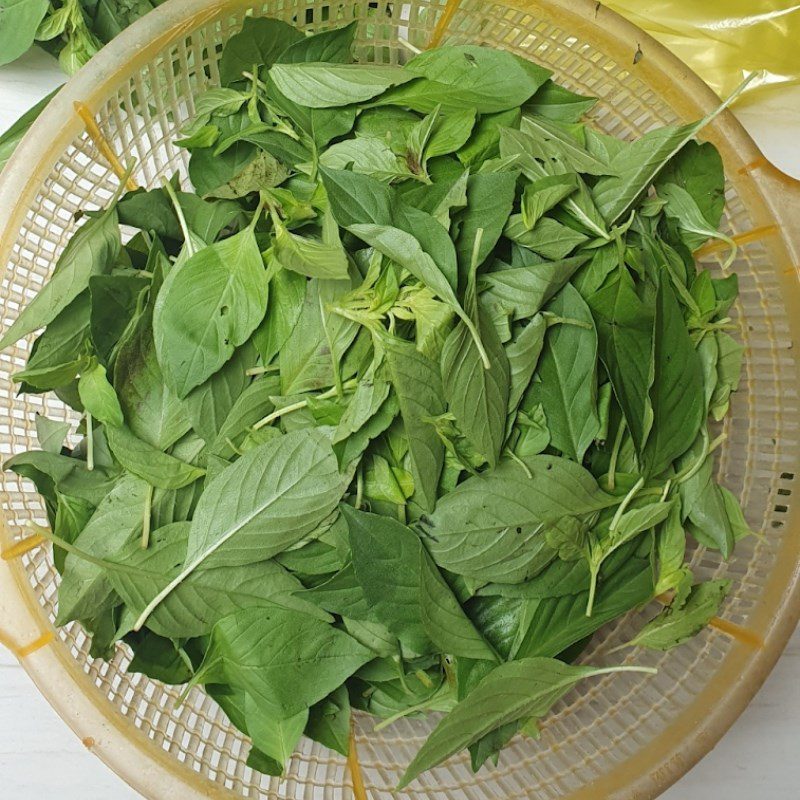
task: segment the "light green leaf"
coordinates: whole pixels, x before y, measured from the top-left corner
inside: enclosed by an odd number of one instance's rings
[[[545,347],[538,366],[538,380],[531,385],[530,403],[541,402],[551,434],[551,444],[568,457],[580,463],[598,431],[596,362],[597,358],[597,336],[589,308],[574,288],[569,283],[548,306],[548,310],[558,316],[571,318],[589,325],[585,328],[574,324],[562,324],[552,327],[547,334]]]
[[[399,789],[407,786],[417,775],[431,768],[500,727],[518,720],[541,717],[581,679],[638,668],[615,667],[601,668],[568,665],[554,659],[540,658],[527,658],[498,666],[474,688],[438,725],[414,758],[398,784]]]
[[[438,649],[442,652],[460,657],[496,661],[497,656],[467,616],[447,583],[426,551],[422,547],[420,551],[419,582],[419,603],[421,620],[426,634]]]
[[[369,100],[382,93],[389,87],[399,85],[413,79],[413,74],[399,67],[368,64],[307,63],[275,64],[270,69],[270,78],[281,93],[292,102],[311,108],[331,108]]]
[[[695,585],[685,603],[679,607],[668,607],[650,622],[628,643],[632,646],[640,646],[662,651],[666,651],[684,643],[699,633],[717,613],[731,586],[730,580],[715,580]]]
[[[105,430],[109,446],[114,456],[125,469],[145,480],[153,486],[164,489],[178,489],[200,479],[206,473],[203,469],[191,465],[161,451],[137,437],[124,425],[118,426],[107,426]]]
[[[235,348],[247,340],[263,317],[266,309],[268,286],[262,258],[252,228],[204,249],[189,257],[182,265],[173,267],[160,290],[154,307],[153,326],[156,350],[159,364],[169,385],[182,398],[218,370],[232,355]]]
[[[90,277],[110,270],[119,252],[121,245],[117,214],[113,205],[100,215],[89,219],[70,240],[59,258],[50,280],[35,294],[0,340],[0,350],[4,349],[26,335],[50,323],[82,292],[88,287]]]
[[[82,371],[78,384],[78,390],[80,398],[85,410],[101,422],[112,427],[123,426],[124,420],[123,413],[117,396],[106,375],[106,369],[96,361],[91,366]]]

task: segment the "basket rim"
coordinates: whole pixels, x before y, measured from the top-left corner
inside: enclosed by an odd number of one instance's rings
[[[648,745],[588,786],[570,795],[568,800],[652,800],[676,781],[713,748],[758,691],[783,650],[800,617],[800,536],[785,536],[771,577],[750,618],[764,631],[764,647],[755,651],[735,642],[716,673],[716,678]],[[31,198],[68,144],[83,131],[83,124],[73,111],[73,102],[82,101],[95,113],[114,87],[170,44],[198,27],[238,10],[258,5],[254,0],[168,0],[123,31],[63,86],[23,139],[0,177],[0,263],[5,264]],[[41,693],[88,747],[133,788],[146,797],[158,798],[176,790],[181,797],[229,800],[236,796],[173,758],[109,704],[57,636],[50,645],[20,660]],[[636,66],[636,77],[651,85],[671,74],[666,92],[662,83],[657,91],[684,120],[700,116],[720,103],[713,91],[687,66],[643,30],[594,0],[498,0],[498,4],[546,19],[550,17],[618,60],[639,48],[647,55]],[[744,192],[754,204],[766,210],[766,218],[780,224],[781,245],[789,266],[800,266],[800,181],[794,181],[770,164],[732,113],[726,110],[709,126],[707,139],[724,141],[735,150],[738,171]],[[3,621],[3,638],[23,643],[53,629],[36,600],[21,562],[0,561],[0,617]],[[798,312],[789,316],[795,338],[800,332],[800,281],[785,268],[780,281],[786,303]],[[0,529],[0,546],[12,543],[11,533],[4,521]],[[796,507],[786,524],[788,530],[798,529]],[[758,163],[758,181],[748,170]]]

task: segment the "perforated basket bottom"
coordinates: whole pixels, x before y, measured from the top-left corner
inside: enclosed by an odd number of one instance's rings
[[[649,746],[713,682],[732,645],[721,633],[708,630],[691,643],[668,655],[631,651],[624,662],[658,667],[658,676],[618,675],[583,683],[560,703],[544,724],[539,742],[517,737],[503,754],[499,767],[473,776],[463,755],[425,775],[398,796],[413,798],[531,798],[557,800],[588,787]],[[797,451],[797,383],[787,313],[776,273],[774,231],[744,245],[731,269],[739,275],[741,293],[733,312],[746,355],[742,383],[724,427],[727,439],[719,454],[718,478],[741,499],[748,521],[763,537],[743,541],[728,564],[698,548],[691,563],[697,578],[730,577],[735,588],[724,610],[725,618],[747,627],[785,542]],[[281,779],[262,776],[244,766],[248,745],[215,704],[199,689],[176,711],[178,690],[126,671],[130,654],[121,646],[110,663],[89,657],[87,636],[74,624],[57,634],[109,705],[133,722],[139,733],[193,772],[241,797],[336,798],[351,797],[343,758],[305,739]],[[245,7],[231,3],[225,13],[190,17],[181,31],[174,31],[157,53],[143,48],[134,62],[101,91],[99,121],[117,153],[136,158],[138,183],[151,187],[176,170],[185,176],[185,153],[170,144],[178,126],[191,115],[193,94],[217,82],[217,61],[221,44],[241,27]],[[467,0],[450,22],[447,40],[502,47],[546,65],[566,87],[601,98],[590,119],[603,131],[626,139],[679,120],[669,104],[626,64],[613,60],[588,37],[560,27],[556,4],[548,16],[504,4]],[[76,226],[75,212],[104,205],[117,182],[91,142],[82,134],[63,150],[35,194],[15,235],[0,293],[6,325],[38,290]],[[393,4],[359,2],[298,4],[289,0],[261,5],[256,10],[316,30],[358,19],[361,57],[375,62],[398,63],[408,54],[400,39],[425,47],[442,7],[424,2]],[[357,717],[357,741],[365,781],[374,800],[395,797],[391,789],[432,726],[433,720],[404,720],[376,733],[371,718]],[[0,451],[3,457],[36,446],[34,418],[37,411],[55,419],[69,418],[70,411],[50,396],[17,396],[9,375],[25,362],[30,341],[0,356]],[[42,506],[31,485],[3,473],[4,518],[13,537],[22,537],[25,520],[46,521]],[[40,549],[22,558],[35,597],[50,620],[55,617],[57,580],[49,555]],[[582,660],[596,664],[619,663],[604,654],[628,638],[639,623],[627,618],[604,629]],[[733,236],[758,227],[736,183],[728,183],[724,230]],[[719,270],[718,257],[711,253],[703,263]]]

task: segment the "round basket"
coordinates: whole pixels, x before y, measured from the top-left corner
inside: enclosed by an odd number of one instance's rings
[[[725,228],[742,246],[732,269],[738,273],[742,292],[734,312],[747,359],[718,462],[719,479],[740,498],[750,525],[761,535],[742,541],[729,564],[697,548],[692,567],[700,578],[729,576],[735,585],[723,616],[756,635],[761,647],[711,629],[669,655],[634,650],[627,660],[659,668],[658,676],[616,675],[585,685],[568,695],[544,724],[541,740],[514,739],[496,767],[472,776],[466,758],[455,758],[396,794],[392,787],[431,726],[430,720],[404,720],[376,733],[371,718],[357,718],[357,739],[364,780],[372,798],[638,800],[655,797],[704,755],[727,729],[762,683],[796,624],[800,606],[798,513],[799,377],[794,340],[800,341],[800,189],[768,164],[731,113],[723,113],[702,134],[720,148],[728,177]],[[409,53],[402,40],[424,49],[434,37],[504,48],[542,63],[567,87],[600,98],[590,118],[605,132],[628,138],[660,125],[699,118],[719,101],[691,71],[645,34],[592,0],[465,0],[447,5],[433,0],[388,3],[365,0],[278,0],[254,6],[247,0],[171,0],[121,34],[61,90],[18,149],[0,184],[0,261],[5,267],[0,295],[4,327],[39,288],[77,225],[75,212],[105,204],[118,180],[72,107],[75,101],[86,103],[116,154],[137,160],[136,181],[150,187],[175,170],[185,172],[185,154],[170,144],[176,130],[192,111],[194,94],[216,81],[220,45],[239,28],[248,12],[269,14],[315,30],[357,19],[363,57],[395,64]],[[48,550],[19,547],[26,519],[45,521],[44,510],[30,483],[4,473],[0,566],[0,630],[44,695],[88,746],[139,792],[150,798],[345,798],[353,795],[345,759],[305,739],[282,778],[265,777],[244,766],[249,745],[202,690],[194,690],[178,711],[173,707],[179,691],[125,670],[130,654],[121,646],[110,663],[90,658],[86,634],[76,625],[54,632],[57,579]],[[70,412],[48,396],[17,396],[9,376],[24,363],[30,341],[0,355],[0,448],[3,457],[35,446],[34,413],[65,419]],[[583,660],[603,664],[606,652],[630,633],[635,622],[628,618],[601,632]],[[720,270],[720,256],[709,247],[702,264]]]

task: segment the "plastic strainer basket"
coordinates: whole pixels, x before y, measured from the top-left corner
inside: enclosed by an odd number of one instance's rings
[[[723,616],[761,636],[764,647],[753,648],[712,630],[668,655],[634,651],[627,660],[659,667],[658,676],[620,675],[585,683],[565,698],[546,722],[540,742],[517,738],[502,756],[501,767],[472,776],[465,758],[456,758],[418,780],[399,797],[444,799],[641,800],[661,792],[712,747],[759,687],[793,630],[800,608],[798,573],[798,365],[793,343],[800,340],[800,190],[767,163],[735,119],[726,112],[703,132],[720,148],[728,173],[726,230],[742,244],[734,266],[742,289],[735,311],[747,360],[719,460],[720,479],[740,497],[751,525],[764,536],[743,541],[729,565],[699,548],[692,559],[698,577],[730,576],[735,586]],[[361,53],[377,62],[396,63],[408,54],[399,37],[422,49],[439,26],[446,40],[503,47],[549,67],[566,86],[601,98],[591,118],[606,132],[630,138],[658,125],[700,117],[718,102],[698,78],[648,36],[591,0],[464,0],[460,7],[421,0],[391,3],[278,0],[255,7],[240,0],[172,0],[123,33],[63,89],[20,146],[0,185],[0,263],[6,265],[0,290],[4,326],[41,285],[77,224],[74,212],[106,203],[117,181],[72,109],[73,100],[87,103],[117,153],[136,157],[138,183],[152,186],[185,163],[185,154],[169,144],[178,125],[191,114],[193,93],[216,81],[220,45],[239,28],[247,10],[278,16],[311,30],[358,19]],[[282,779],[265,777],[244,766],[248,744],[200,689],[176,712],[177,690],[125,671],[129,655],[122,646],[110,663],[89,658],[87,636],[75,625],[53,633],[57,578],[45,548],[19,553],[25,519],[44,521],[44,510],[31,485],[4,473],[0,616],[3,642],[15,649],[37,686],[86,744],[134,787],[150,798],[346,798],[352,790],[343,758],[305,739]],[[404,720],[377,734],[369,717],[357,720],[357,738],[365,781],[374,800],[395,796],[391,789],[432,723]],[[30,341],[0,356],[0,447],[3,457],[35,446],[34,413],[63,419],[70,413],[49,397],[17,397],[8,375],[23,364]],[[606,651],[633,629],[629,620],[611,626],[584,660],[603,664]],[[708,252],[702,262],[719,268],[719,254]]]

